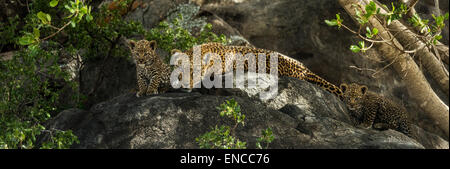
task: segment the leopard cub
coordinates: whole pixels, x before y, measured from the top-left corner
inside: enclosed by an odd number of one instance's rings
[[[129,46],[134,60],[136,64],[138,90],[135,96],[139,97],[145,94],[145,95],[158,94],[158,92],[163,92],[169,89],[170,81],[169,77],[170,73],[170,68],[156,53],[156,41],[152,41],[142,40],[136,42],[132,40],[128,40]]]
[[[351,116],[355,118],[358,123],[360,127],[366,128],[383,129],[393,129],[403,133],[411,138],[412,136],[410,123],[408,119],[406,109],[403,107],[386,98],[376,94],[376,93],[368,91],[367,86],[353,83],[348,85],[346,84],[341,84],[340,87],[343,92],[343,100],[347,105],[351,113]]]

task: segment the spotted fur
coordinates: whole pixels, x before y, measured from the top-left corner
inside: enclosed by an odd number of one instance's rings
[[[135,96],[139,97],[144,94],[148,95],[161,93],[165,92],[168,88],[170,84],[169,76],[170,74],[170,68],[156,53],[156,41],[151,41],[141,40],[137,42],[130,40],[129,45],[133,58],[136,64],[137,80],[138,90]]]
[[[257,62],[259,54],[265,54],[266,58],[266,64],[267,72],[270,72],[270,54],[274,53],[278,55],[278,75],[292,77],[302,80],[304,80],[317,85],[329,92],[334,94],[342,99],[342,93],[340,88],[331,83],[328,82],[312,72],[300,62],[294,59],[280,53],[264,49],[256,48],[248,46],[226,46],[219,43],[208,43],[200,45],[202,60],[206,53],[213,53],[218,54],[222,62],[222,74],[236,69],[236,64],[230,65],[225,65],[225,63],[231,63],[230,60],[235,59],[225,54],[230,53],[236,54],[239,53],[243,56],[252,52],[255,56]],[[133,55],[138,56],[145,56],[148,58],[159,58],[155,52],[155,48],[147,47],[149,42],[145,40],[137,41],[138,46],[144,46],[141,48],[132,48]],[[208,65],[200,67],[203,76],[206,71],[210,69],[214,62],[212,60]],[[146,65],[155,65],[155,70],[162,69],[160,65],[166,66],[166,64],[162,64],[159,59],[157,64],[150,63]],[[191,63],[193,63],[193,48],[185,52],[189,57]],[[192,75],[194,63],[190,64],[191,76],[190,83],[190,87],[193,87],[193,82]],[[244,71],[248,71],[248,59],[244,65]],[[167,68],[162,71],[163,75],[159,76],[169,76],[170,74],[166,73]],[[180,52],[180,51],[174,49],[173,53]],[[151,41],[154,45],[156,48],[156,42]],[[148,77],[156,75],[154,74],[148,75]],[[150,59],[147,63],[152,61]],[[153,55],[151,56],[146,56],[147,55]]]
[[[341,84],[341,90],[343,91],[343,95],[344,101],[347,105],[351,112],[351,114],[356,120],[359,126],[366,128],[385,129],[393,129],[403,133],[410,137],[414,136],[411,131],[410,121],[408,120],[407,113],[405,108],[386,98],[378,95],[376,93],[368,91],[367,86],[353,83],[348,85],[346,84]]]

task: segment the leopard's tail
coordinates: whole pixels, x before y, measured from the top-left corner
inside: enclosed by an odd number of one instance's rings
[[[319,86],[323,89],[337,96],[342,100],[343,98],[343,93],[339,87],[327,81],[321,77],[315,74],[307,68],[300,62],[294,59],[293,59],[282,55],[278,57],[278,69],[279,75],[292,77],[309,82],[315,84]]]

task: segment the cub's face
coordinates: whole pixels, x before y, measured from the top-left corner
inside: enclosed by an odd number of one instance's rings
[[[340,87],[343,93],[344,101],[347,105],[349,109],[353,111],[358,109],[361,108],[361,103],[363,98],[367,93],[367,86],[363,85],[359,85],[354,83],[348,85],[344,83],[345,84],[341,84]]]
[[[137,66],[143,67],[145,64],[152,63],[157,56],[156,53],[156,41],[152,40],[153,41],[141,40],[137,41],[129,40],[128,43],[129,43],[129,47],[131,51],[133,58],[135,61]]]

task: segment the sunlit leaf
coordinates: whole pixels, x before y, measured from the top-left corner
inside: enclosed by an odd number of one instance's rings
[[[325,20],[325,23],[329,26],[334,26],[338,25],[337,20],[335,19],[331,20],[332,21],[328,20]]]
[[[354,45],[351,45],[350,48],[351,51],[355,53],[357,53],[361,50],[358,46]]]
[[[33,43],[34,43],[34,37],[29,35],[25,35],[25,36],[20,37],[18,41],[20,45],[29,45]]]
[[[41,11],[37,13],[37,17],[40,19],[43,24],[47,24],[50,23],[51,20],[51,16],[50,15],[45,13]]]
[[[49,3],[50,7],[54,7],[58,5],[59,0],[53,0]]]

